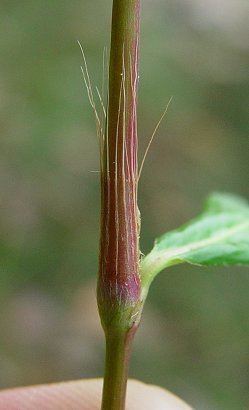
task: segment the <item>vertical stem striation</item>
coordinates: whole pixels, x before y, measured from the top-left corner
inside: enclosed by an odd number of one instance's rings
[[[137,153],[137,104],[138,58],[140,22],[140,0],[113,0],[112,27],[109,78],[109,84],[107,118],[101,162],[101,227],[98,290],[98,303],[101,320],[106,336],[106,365],[103,394],[102,410],[119,410],[124,409],[130,346],[138,324],[141,310],[141,288],[139,272],[139,236],[140,222],[137,204],[137,188],[138,176]]]
[[[139,220],[137,204],[137,181],[138,177],[137,156],[137,114],[136,110],[137,100],[139,27],[140,19],[140,0],[113,0],[113,7],[111,47],[110,59],[108,112],[103,153],[101,180],[102,195],[101,214],[100,269],[99,275],[98,298],[100,307],[108,301],[113,305],[135,305],[140,297],[139,258]]]

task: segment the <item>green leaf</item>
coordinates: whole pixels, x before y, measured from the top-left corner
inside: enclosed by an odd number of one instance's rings
[[[200,216],[178,229],[174,231],[167,233],[155,241],[154,247],[150,253],[141,260],[141,275],[144,286],[148,286],[156,275],[165,268],[174,265],[185,262],[196,265],[204,266],[213,265],[234,265],[238,264],[242,265],[249,264],[249,207],[247,202],[239,197],[227,194],[214,193],[208,198],[204,211]]]

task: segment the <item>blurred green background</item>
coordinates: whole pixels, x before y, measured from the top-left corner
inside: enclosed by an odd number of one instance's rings
[[[111,0],[95,0],[50,1],[46,0],[1,0],[0,15],[0,108],[1,242],[0,309],[0,388],[77,378],[100,376],[103,372],[103,336],[96,310],[95,289],[98,253],[99,209],[98,153],[93,119],[80,72],[81,56],[77,41],[81,41],[87,56],[91,76],[99,86],[101,79],[103,46],[109,45]],[[155,125],[169,99],[173,94],[173,102],[146,161],[140,185],[140,208],[142,215],[142,250],[149,251],[155,236],[178,226],[199,212],[204,199],[210,191],[219,190],[248,196],[248,61],[248,29],[247,20],[248,2],[243,0],[153,0],[143,0],[139,107],[140,158]],[[130,376],[166,387],[182,397],[198,409],[223,410],[249,409],[249,330],[248,311],[249,274],[242,268],[217,269],[190,267],[184,265],[161,274],[152,287],[135,346]]]

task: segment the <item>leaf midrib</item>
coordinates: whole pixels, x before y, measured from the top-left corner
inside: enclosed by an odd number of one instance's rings
[[[143,266],[143,262],[147,262],[152,268],[151,270],[152,276],[162,269],[162,267],[166,268],[165,267],[173,265],[173,260],[179,258],[185,254],[194,251],[199,250],[227,239],[233,235],[244,230],[248,227],[249,229],[249,220],[234,227],[226,229],[223,233],[216,234],[211,237],[207,239],[200,240],[187,245],[181,247],[173,248],[166,250],[157,250],[154,248],[151,253],[146,256],[142,262],[141,267]],[[145,273],[142,267],[142,274]]]
[[[179,256],[192,251],[198,250],[205,247],[209,246],[226,239],[235,234],[239,232],[244,230],[247,227],[249,227],[249,220],[248,222],[244,222],[232,228],[226,229],[225,232],[213,236],[207,239],[205,239],[180,247],[167,251],[158,251],[159,253],[163,253],[165,259],[171,259],[175,256]]]

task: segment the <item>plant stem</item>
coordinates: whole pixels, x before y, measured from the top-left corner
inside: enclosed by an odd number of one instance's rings
[[[128,371],[131,348],[134,335],[134,332],[130,333],[122,333],[106,336],[106,361],[104,381],[102,404],[102,410],[123,410],[125,407],[125,401]]]
[[[110,298],[114,302],[128,304],[137,302],[140,293],[139,266],[139,219],[137,205],[137,121],[136,108],[137,104],[138,58],[139,25],[140,19],[140,0],[113,0],[112,29],[109,75],[108,112],[102,163],[103,167],[101,174],[101,231],[100,254],[99,297],[103,302]]]
[[[140,17],[140,0],[113,0],[112,27],[109,74],[109,83],[107,117],[104,140],[101,174],[101,222],[100,255],[98,286],[98,304],[101,320],[106,336],[106,366],[104,382],[102,410],[123,410],[125,405],[125,398],[130,350],[133,337],[138,325],[142,306],[141,299],[141,282],[139,272],[139,238],[140,222],[137,204],[137,189],[138,177],[137,154],[137,102],[138,60]]]

